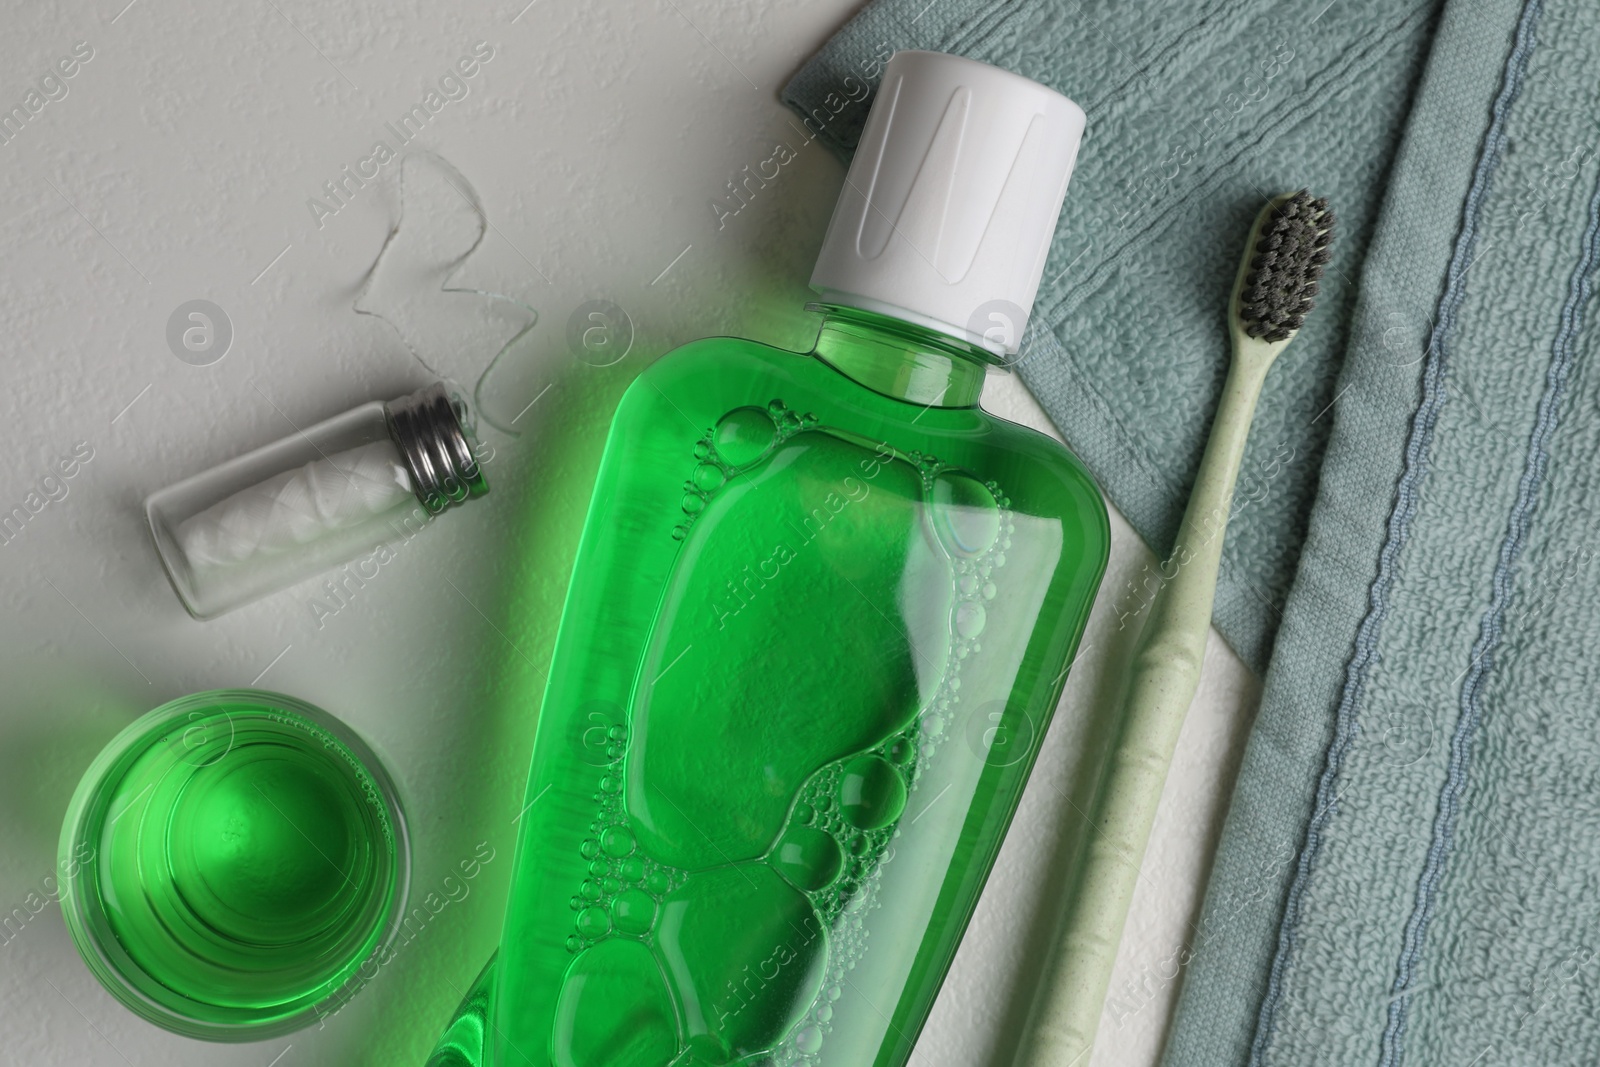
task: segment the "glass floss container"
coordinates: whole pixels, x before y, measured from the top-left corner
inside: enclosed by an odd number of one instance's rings
[[[154,493],[145,502],[146,515],[161,561],[181,602],[194,618],[209,619],[327,570],[387,542],[407,537],[431,516],[489,491],[474,450],[473,419],[464,399],[440,382],[391,402],[372,401]]]

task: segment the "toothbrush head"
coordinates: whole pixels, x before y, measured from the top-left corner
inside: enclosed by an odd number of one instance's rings
[[[1305,189],[1273,199],[1257,219],[1235,289],[1234,312],[1237,327],[1247,336],[1269,344],[1288,341],[1303,324],[1315,301],[1323,268],[1329,262],[1335,217],[1324,198],[1312,198]]]

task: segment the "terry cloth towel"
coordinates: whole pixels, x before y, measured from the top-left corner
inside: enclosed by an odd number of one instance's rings
[[[816,89],[880,46],[945,48],[1013,68],[1085,103],[1091,127],[1056,246],[1025,375],[1063,430],[1157,549],[1169,543],[1178,500],[1142,496],[1135,467],[1159,463],[1185,486],[1215,389],[1167,332],[1123,326],[1164,314],[1183,324],[1197,356],[1224,364],[1222,343],[1197,325],[1221,307],[1222,281],[1197,274],[1207,239],[1233,245],[1260,197],[1221,223],[1237,174],[1269,191],[1305,184],[1331,193],[1346,222],[1330,295],[1274,374],[1263,414],[1301,400],[1307,355],[1330,375],[1322,459],[1303,407],[1256,425],[1250,454],[1287,439],[1298,451],[1229,535],[1234,614],[1217,620],[1249,659],[1250,618],[1237,587],[1263,581],[1259,553],[1286,546],[1298,562],[1200,920],[1181,959],[1184,988],[1164,1056],[1169,1066],[1594,1064],[1600,1056],[1600,547],[1594,537],[1600,505],[1600,312],[1591,301],[1600,234],[1600,6],[1589,0],[1448,0],[1440,13],[1377,3],[1203,5],[1174,16],[1145,3],[1071,5],[1071,12],[964,0],[877,0],[789,88],[803,114],[830,107]],[[1115,229],[1121,174],[1137,174],[1151,143],[1196,124],[1188,100],[1211,95],[1214,71],[1240,70],[1262,26],[1279,27],[1302,77],[1233,138],[1179,166],[1168,188],[1183,204],[1134,242]],[[846,146],[850,124],[842,107],[832,129]],[[1288,515],[1310,507],[1303,539]],[[1142,458],[1114,455],[1111,433]],[[1090,265],[1115,240],[1113,266]],[[1066,311],[1058,294],[1082,291]]]

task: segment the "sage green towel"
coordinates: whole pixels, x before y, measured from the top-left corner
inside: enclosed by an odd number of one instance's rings
[[[1169,1064],[1592,1065],[1600,1055],[1600,927],[1600,689],[1595,684],[1600,617],[1600,567],[1595,566],[1600,394],[1591,294],[1600,217],[1595,115],[1600,114],[1600,7],[1586,0],[1451,0],[1440,26],[1364,267],[1339,407],[1301,564],[1229,817],[1167,1056]],[[1382,340],[1388,321],[1427,320],[1430,343],[1402,361]]]
[[[1271,663],[1207,894],[1183,967],[1184,988],[1165,1054],[1171,1066],[1594,1064],[1600,1052],[1600,588],[1600,370],[1592,292],[1600,244],[1600,6],[1589,0],[1448,0],[1436,18],[1429,5],[1315,0],[1308,5],[1000,4],[955,0],[877,0],[789,88],[802,113],[833,109],[816,90],[879,45],[957,50],[1048,82],[1085,104],[1091,127],[1057,240],[1024,377],[1153,547],[1168,545],[1225,362],[1220,311],[1235,247],[1262,195],[1303,184],[1330,193],[1346,222],[1329,295],[1270,383],[1246,462],[1257,470],[1281,448],[1294,453],[1232,525],[1217,623],[1246,659],[1261,664],[1276,621]],[[1196,133],[1217,90],[1276,35],[1294,55],[1266,86],[1262,110],[1189,160],[1162,147]],[[1127,192],[1161,164],[1154,207]],[[1288,594],[1270,610],[1256,606],[1250,586]],[[831,134],[850,144],[848,112],[842,106]],[[1132,202],[1140,223],[1117,227]]]

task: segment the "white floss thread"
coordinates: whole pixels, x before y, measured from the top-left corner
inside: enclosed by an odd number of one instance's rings
[[[181,523],[175,532],[181,550],[193,567],[238,564],[260,554],[274,553],[311,542],[331,532],[350,527],[415,498],[408,473],[392,440],[379,440],[311,462],[232,495]]]

